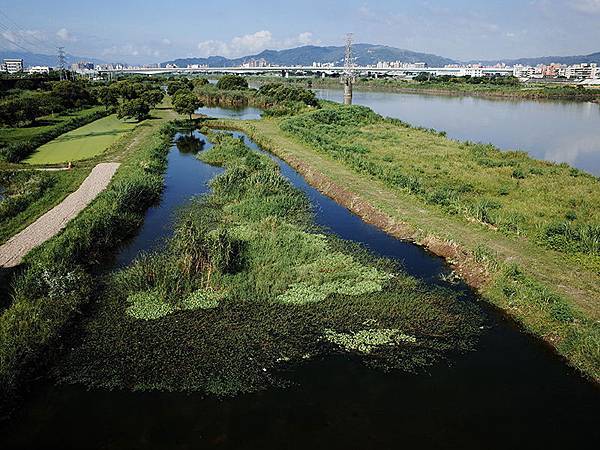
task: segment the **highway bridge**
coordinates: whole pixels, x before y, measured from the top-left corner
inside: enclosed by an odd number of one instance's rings
[[[257,75],[274,74],[284,76],[313,75],[329,76],[338,75],[345,71],[344,67],[285,66],[270,66],[266,67],[192,67],[182,68],[176,67],[99,69],[98,72],[112,74],[144,74],[148,75],[159,74],[236,74]],[[385,75],[390,76],[413,76],[423,73],[430,73],[434,75],[449,75],[453,76],[474,75],[479,72],[476,76],[489,75],[511,75],[514,70],[507,68],[466,68],[462,67],[424,68],[389,68],[353,67],[354,72],[358,75],[371,76]]]

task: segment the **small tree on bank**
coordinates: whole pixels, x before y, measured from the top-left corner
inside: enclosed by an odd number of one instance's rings
[[[149,115],[150,109],[150,105],[141,99],[137,97],[136,99],[123,101],[119,107],[117,113],[117,118],[122,119],[135,118],[138,122],[146,119]]]
[[[192,119],[192,114],[199,108],[203,106],[203,105],[199,98],[194,94],[188,91],[178,91],[174,97],[172,101],[174,110],[178,113],[184,115],[188,115],[191,122]]]

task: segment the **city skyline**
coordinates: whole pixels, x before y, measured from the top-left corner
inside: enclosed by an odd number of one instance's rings
[[[479,59],[501,59],[593,53],[599,51],[600,29],[596,24],[600,16],[600,0],[534,0],[526,3],[514,1],[491,1],[481,5],[471,0],[450,1],[406,1],[401,7],[389,0],[379,2],[347,1],[316,2],[311,0],[291,6],[271,2],[249,5],[241,1],[207,2],[200,4],[188,1],[178,1],[175,6],[154,1],[118,3],[113,0],[103,2],[103,9],[90,14],[91,5],[69,0],[58,3],[24,0],[18,3],[0,0],[0,49],[52,54],[59,45],[65,46],[71,54],[111,61],[123,61],[136,64],[155,63],[178,57],[203,57],[215,55],[233,57],[255,54],[266,49],[281,49],[307,45],[341,45],[344,33],[354,31],[357,41],[385,45],[438,55],[464,61]],[[180,20],[182,11],[190,20]],[[578,33],[571,32],[575,23]]]

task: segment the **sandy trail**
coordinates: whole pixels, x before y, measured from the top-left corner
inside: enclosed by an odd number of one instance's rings
[[[13,267],[19,264],[28,252],[46,241],[55,235],[66,226],[69,221],[75,217],[107,187],[120,164],[116,163],[100,163],[93,168],[91,172],[76,191],[67,196],[61,203],[40,217],[32,224],[11,238],[4,244],[0,246],[0,267]]]

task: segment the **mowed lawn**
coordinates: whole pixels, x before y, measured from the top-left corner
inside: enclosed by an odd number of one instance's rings
[[[41,147],[24,162],[31,164],[50,164],[87,159],[103,153],[109,146],[125,133],[133,128],[136,124],[128,122],[123,122],[114,115],[110,115],[62,135]]]

